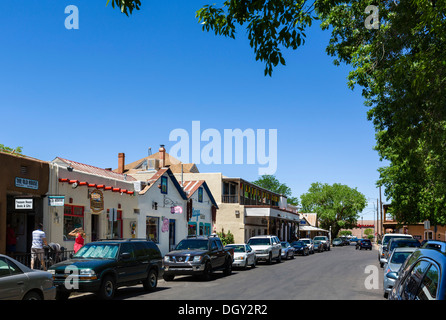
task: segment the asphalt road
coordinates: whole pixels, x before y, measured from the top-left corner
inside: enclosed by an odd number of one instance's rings
[[[377,250],[356,250],[353,244],[349,246],[331,248],[331,251],[304,256],[297,256],[293,259],[270,265],[259,263],[255,269],[239,270],[235,269],[232,275],[226,277],[220,272],[216,272],[211,281],[204,281],[188,276],[176,277],[172,282],[159,281],[157,290],[151,293],[145,293],[140,286],[121,288],[116,292],[115,300],[229,300],[316,300],[383,300],[382,289],[382,270],[377,262]],[[69,298],[79,300],[88,299],[86,300],[96,299],[95,295],[85,294]]]

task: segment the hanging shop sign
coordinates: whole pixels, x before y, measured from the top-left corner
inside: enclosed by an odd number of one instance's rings
[[[104,210],[104,200],[102,191],[96,189],[90,192],[90,207],[93,212],[99,212],[103,210]]]
[[[64,205],[65,196],[48,196],[48,201],[49,201],[48,205],[51,207],[63,207]]]

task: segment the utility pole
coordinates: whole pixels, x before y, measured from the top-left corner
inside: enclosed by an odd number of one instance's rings
[[[381,216],[381,232],[382,236],[384,234],[383,225],[383,211],[381,195],[381,186],[379,186],[379,205]]]

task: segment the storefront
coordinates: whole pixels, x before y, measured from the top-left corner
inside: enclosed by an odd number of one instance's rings
[[[136,182],[133,178],[104,169],[60,158],[57,158],[51,162],[50,179],[47,207],[47,212],[50,228],[47,235],[50,241],[58,243],[69,251],[73,249],[75,239],[68,234],[76,228],[82,228],[86,234],[85,242],[92,242],[100,239],[119,238],[130,238],[136,236],[136,231],[138,203],[134,190],[134,183]]]
[[[188,199],[187,213],[188,227],[188,236],[195,235],[210,235],[213,231],[213,225],[216,219],[216,211],[218,208],[217,204],[209,188],[204,180],[200,180],[198,181],[185,181],[183,184],[184,191],[186,192]]]
[[[31,248],[32,233],[40,222],[44,224],[44,232],[48,224],[44,215],[44,205],[46,194],[48,190],[49,168],[49,163],[35,159],[22,155],[16,155],[0,152],[0,253],[3,254],[7,253],[11,254],[16,253],[29,253]]]
[[[187,202],[187,197],[172,172],[169,168],[162,168],[156,172],[153,176],[143,183],[145,185],[139,193],[138,201],[139,209],[139,213],[137,216],[138,225],[137,232],[137,238],[147,238],[155,242],[158,246],[162,254],[164,255],[174,248],[178,242],[187,237],[187,220],[186,216]]]

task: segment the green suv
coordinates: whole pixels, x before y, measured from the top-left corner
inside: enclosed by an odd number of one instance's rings
[[[157,286],[158,278],[162,276],[162,256],[160,251],[156,244],[151,241],[136,239],[130,239],[128,240],[107,240],[89,243],[85,245],[70,259],[56,264],[50,267],[48,271],[52,273],[54,282],[57,288],[57,292],[56,299],[62,300],[67,299],[72,292],[96,292],[101,299],[112,300],[118,287],[134,285],[142,283],[145,290],[150,291],[154,290]]]

